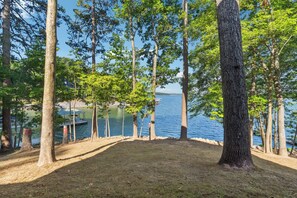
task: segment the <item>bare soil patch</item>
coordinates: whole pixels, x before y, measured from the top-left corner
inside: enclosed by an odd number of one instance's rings
[[[116,138],[107,139],[99,139],[95,141],[85,140],[78,143],[56,146],[56,152],[58,161],[45,167],[36,167],[39,152],[38,148],[28,153],[15,153],[0,157],[0,197],[297,197],[297,159],[280,157],[275,155],[266,155],[257,150],[253,151],[253,158],[257,168],[252,171],[229,170],[217,165],[223,147],[195,141],[160,140],[152,141],[136,140]]]

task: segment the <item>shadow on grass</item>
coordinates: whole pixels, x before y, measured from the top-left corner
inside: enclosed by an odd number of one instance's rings
[[[225,196],[234,197],[296,197],[297,181],[297,171],[262,159],[257,157],[253,157],[259,169],[252,171],[233,171],[224,169],[217,165],[221,152],[221,147],[204,143],[193,141],[157,140],[155,141],[144,141],[122,142],[90,158],[63,167],[51,173],[32,182],[5,185],[1,185],[0,197],[118,197],[221,197]]]
[[[123,139],[122,139],[115,142],[112,142],[108,144],[103,145],[99,147],[97,147],[97,148],[90,151],[86,152],[82,154],[77,155],[65,158],[58,159],[57,161],[63,161],[76,158],[85,156],[86,155],[96,152],[104,148],[108,148],[109,147],[117,144],[123,141],[129,139],[127,138]],[[62,153],[57,153],[60,154]]]

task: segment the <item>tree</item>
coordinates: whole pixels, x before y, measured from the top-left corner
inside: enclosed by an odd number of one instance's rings
[[[4,4],[1,20],[3,20],[3,30],[0,35],[3,36],[2,44],[3,66],[5,66],[5,74],[3,71],[3,80],[4,82],[1,97],[3,101],[3,123],[4,135],[2,139],[6,142],[2,145],[10,144],[11,128],[10,117],[11,119],[11,110],[16,101],[13,101],[17,94],[14,82],[12,79],[14,78],[13,73],[11,70],[11,66],[17,61],[24,58],[26,52],[31,49],[32,44],[39,40],[45,39],[45,24],[39,21],[45,21],[44,19],[46,15],[46,6],[47,4],[45,0],[30,0],[26,1],[20,0],[0,0],[1,5]],[[59,7],[60,15],[60,19],[63,15],[64,11],[62,7]]]
[[[98,72],[86,75],[82,75],[81,79],[81,83],[84,88],[85,86],[85,93],[88,97],[86,99],[90,101],[94,101],[100,106],[102,111],[104,112],[106,121],[105,129],[105,137],[110,136],[109,117],[109,106],[119,99],[119,98],[122,94],[123,89],[122,85],[124,84],[125,86],[125,81],[116,77],[117,76],[108,75],[104,74],[100,74]],[[99,134],[96,134],[96,138],[97,136]],[[96,120],[97,122],[97,117]]]
[[[42,121],[41,136],[40,149],[40,153],[38,162],[38,166],[41,166],[55,162],[54,139],[54,120],[55,98],[55,71],[56,61],[57,33],[56,29],[57,11],[57,0],[48,0],[47,14],[46,29],[46,52],[45,67],[44,90],[43,100]]]
[[[183,26],[183,75],[182,82],[183,86],[182,91],[182,111],[181,115],[182,119],[181,128],[181,134],[180,139],[183,140],[187,140],[188,117],[187,115],[188,111],[188,32],[187,28],[188,24],[188,4],[187,0],[183,0],[183,9],[184,13]]]
[[[243,32],[246,49],[252,52],[247,58],[257,60],[259,61],[255,63],[262,66],[264,71],[264,76],[266,83],[265,88],[268,102],[267,105],[267,112],[264,118],[267,122],[265,143],[265,152],[268,153],[272,152],[272,135],[273,115],[272,117],[273,108],[277,110],[277,129],[274,130],[275,134],[275,138],[279,136],[279,155],[287,155],[287,151],[286,147],[284,98],[289,98],[288,92],[295,86],[290,85],[290,78],[285,77],[288,73],[292,73],[295,59],[293,55],[296,51],[292,44],[294,43],[296,32],[296,21],[297,17],[296,12],[296,2],[288,0],[280,1],[269,1],[269,0],[262,4],[246,1],[243,4],[243,12],[247,13],[244,19],[243,27],[245,27]],[[275,107],[272,106],[276,100]],[[275,145],[278,145],[278,140]]]
[[[99,66],[101,73],[107,75],[111,75],[122,81],[117,85],[121,87],[121,91],[117,95],[117,102],[124,102],[127,104],[126,111],[131,114],[135,114],[136,117],[133,118],[134,122],[137,115],[148,103],[150,101],[149,94],[149,89],[147,83],[147,77],[145,68],[140,65],[139,61],[135,60],[135,66],[137,69],[137,81],[134,88],[133,85],[133,73],[135,71],[131,65],[131,52],[125,46],[125,40],[120,38],[119,34],[113,34],[110,44],[110,49],[104,55],[104,60]],[[133,134],[134,137],[134,138],[138,136],[137,132],[136,134]],[[134,123],[134,129],[137,125]],[[133,129],[133,133],[136,132]]]
[[[156,96],[156,88],[160,86],[161,87],[167,84],[175,81],[175,77],[179,70],[177,69],[170,69],[170,65],[173,61],[179,57],[180,53],[180,47],[176,44],[177,36],[177,32],[173,31],[176,29],[178,17],[178,13],[180,6],[176,0],[168,1],[155,0],[151,1],[147,0],[143,0],[142,8],[143,10],[141,18],[142,28],[146,31],[141,32],[142,40],[146,41],[145,47],[147,52],[148,64],[150,65],[151,83],[151,87],[152,99],[150,107],[151,109],[151,119],[150,126],[151,124],[150,139],[156,139],[155,125],[156,115],[155,116]],[[151,50],[151,45],[153,47]]]
[[[249,127],[249,123],[245,79],[242,50],[241,31],[239,12],[239,0],[217,0],[217,9],[218,25],[220,48],[220,58],[223,90],[224,106],[224,141],[223,152],[219,164],[246,169],[249,169],[253,167],[253,163],[250,150]]]
[[[96,56],[100,53],[104,53],[104,47],[103,45],[104,41],[108,40],[108,34],[114,30],[114,26],[117,24],[117,20],[114,19],[110,14],[114,1],[110,1],[104,0],[105,1],[91,0],[78,0],[78,5],[82,8],[74,10],[75,17],[75,21],[71,21],[69,24],[70,41],[69,39],[68,45],[73,48],[74,52],[84,60],[88,62],[88,59],[91,58],[92,72],[93,74],[96,70]],[[93,104],[92,127],[92,131],[91,136],[96,137],[98,127],[97,118],[97,105],[94,100]]]
[[[198,41],[194,49],[191,50],[189,59],[191,67],[193,71],[190,76],[189,85],[189,110],[193,116],[197,116],[199,114],[203,114],[222,123],[223,116],[222,87],[221,77],[219,67],[219,42],[217,28],[217,24],[213,23],[216,19],[216,7],[215,2],[211,0],[205,1],[195,1],[188,5],[190,6],[189,14],[189,36],[192,42]]]
[[[3,27],[2,50],[3,55],[2,58],[2,65],[9,71],[10,67],[11,55],[11,34],[10,27],[11,13],[10,15],[11,9],[11,1],[9,0],[4,0],[3,7],[2,16],[3,20],[2,27]],[[11,100],[9,96],[4,96],[2,99],[3,106],[2,109],[3,122],[2,120],[3,126],[1,140],[2,144],[1,145],[1,149],[8,150],[11,148],[11,117],[10,100]],[[11,84],[11,79],[8,77],[4,77],[6,78],[2,79],[3,87],[6,88],[10,86]]]
[[[137,21],[140,15],[139,10],[140,5],[139,1],[135,0],[125,0],[123,1],[122,1],[117,10],[117,13],[119,17],[123,19],[126,26],[126,37],[130,40],[131,44],[132,58],[132,88],[134,92],[136,88],[137,78],[137,65],[136,63],[137,59],[136,55],[135,38],[138,27],[137,25]],[[133,124],[133,137],[137,139],[138,130],[137,113],[139,112],[132,112]]]

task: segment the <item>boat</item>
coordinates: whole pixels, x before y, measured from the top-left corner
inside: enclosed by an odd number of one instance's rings
[[[82,111],[77,109],[71,109],[71,110],[67,108],[65,109],[61,108],[58,112],[58,114],[64,118],[64,119],[69,121],[63,122],[65,123],[59,125],[59,127],[68,126],[73,126],[73,113],[75,113],[75,125],[83,125],[88,123],[88,122],[85,118],[85,112]],[[81,115],[83,115],[82,119],[81,116]]]

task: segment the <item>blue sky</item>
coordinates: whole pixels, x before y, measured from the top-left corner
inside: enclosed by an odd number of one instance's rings
[[[66,24],[62,24],[58,29],[58,36],[59,50],[57,53],[58,56],[67,57],[71,57],[71,52],[70,54],[71,49],[69,46],[64,43],[68,40],[67,28]],[[59,3],[61,5],[66,9],[66,13],[71,16],[73,16],[73,9],[77,8],[76,4],[77,0],[60,0]],[[158,92],[171,93],[181,93],[182,91],[180,85],[177,83],[173,83],[175,84],[170,84],[165,87],[165,89],[162,89],[158,88],[157,90]],[[173,68],[179,67],[181,70],[182,68],[182,62],[180,61],[175,61],[172,65]],[[141,45],[140,43],[136,43],[136,46],[140,46]]]

